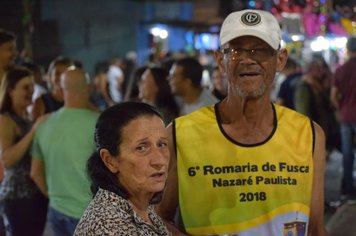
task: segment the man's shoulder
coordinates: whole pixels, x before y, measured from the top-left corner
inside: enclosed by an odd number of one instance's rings
[[[65,115],[69,114],[74,115],[81,115],[92,116],[96,116],[96,117],[100,115],[100,113],[95,111],[93,111],[87,108],[88,107],[78,108],[70,108],[64,107],[59,110],[53,113],[58,113],[60,115]]]
[[[280,119],[288,119],[293,122],[290,123],[292,123],[298,119],[298,120],[302,120],[306,121],[310,123],[310,118],[307,116],[290,108],[283,106],[275,104],[274,105],[277,114],[277,118]]]
[[[47,113],[47,118],[40,124],[36,130],[36,134],[46,132],[44,131],[49,129],[46,127],[52,127],[54,123],[55,124],[56,124],[56,120],[58,115],[58,111],[53,111],[55,112]]]
[[[213,118],[214,120],[215,118],[215,110],[214,105],[211,105],[207,106],[201,107],[193,111],[188,114],[176,118],[176,121],[185,121],[189,120],[194,121],[200,121]]]
[[[90,116],[94,118],[98,118],[100,114],[101,113],[88,109],[82,109],[84,114],[88,114],[86,115]]]
[[[346,72],[353,72],[355,67],[356,67],[356,57],[354,58],[352,58],[348,60],[343,64],[337,67],[335,71],[335,73]]]
[[[210,105],[219,101],[212,93],[210,90],[203,88],[203,89],[199,98],[200,102],[204,103],[205,106]]]
[[[122,72],[123,73],[121,69],[122,68],[120,68],[116,66],[112,65],[109,67],[108,76],[121,76]]]

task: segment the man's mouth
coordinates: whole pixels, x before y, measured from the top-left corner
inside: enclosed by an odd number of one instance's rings
[[[260,74],[256,72],[242,72],[244,73],[240,73],[239,76],[242,77],[253,76],[257,76]]]

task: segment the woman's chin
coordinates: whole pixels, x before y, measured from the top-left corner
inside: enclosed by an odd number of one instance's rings
[[[160,192],[164,190],[165,184],[166,183],[158,183],[154,185],[151,187],[151,192],[154,193]]]

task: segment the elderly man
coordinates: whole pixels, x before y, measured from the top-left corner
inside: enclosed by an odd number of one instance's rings
[[[280,48],[281,32],[278,22],[269,12],[258,10],[244,10],[231,13],[224,21],[220,34],[221,50],[215,54],[220,70],[228,79],[228,95],[222,102],[212,106],[202,108],[188,115],[177,118],[169,128],[172,135],[172,153],[177,155],[171,158],[172,163],[164,198],[158,210],[165,219],[172,220],[178,203],[184,231],[191,235],[261,235],[265,236],[286,235],[326,235],[323,220],[323,203],[325,140],[323,130],[308,118],[296,112],[271,103],[269,97],[275,74],[283,69],[288,56],[286,50]]]
[[[64,101],[64,107],[50,114],[46,121],[40,125],[36,131],[32,147],[32,163],[31,176],[39,188],[49,199],[48,221],[56,236],[73,235],[76,226],[80,218],[87,206],[91,198],[89,179],[87,178],[85,166],[88,159],[95,149],[94,140],[94,131],[98,113],[89,110],[89,84],[85,73],[80,69],[74,69],[70,67],[61,75],[61,88],[63,89]]]

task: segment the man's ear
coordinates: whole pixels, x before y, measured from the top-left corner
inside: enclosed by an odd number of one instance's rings
[[[218,51],[214,51],[215,60],[216,60],[218,66],[220,71],[222,74],[223,75],[225,76],[226,75],[225,66],[223,63],[224,63],[223,59],[223,55],[222,53]]]
[[[288,54],[287,50],[283,48],[278,51],[277,58],[276,70],[277,72],[281,72],[283,70],[286,63],[287,62]]]
[[[118,167],[118,163],[116,157],[115,157],[106,149],[104,148],[100,150],[100,156],[106,167],[113,173],[117,173],[119,172]]]

